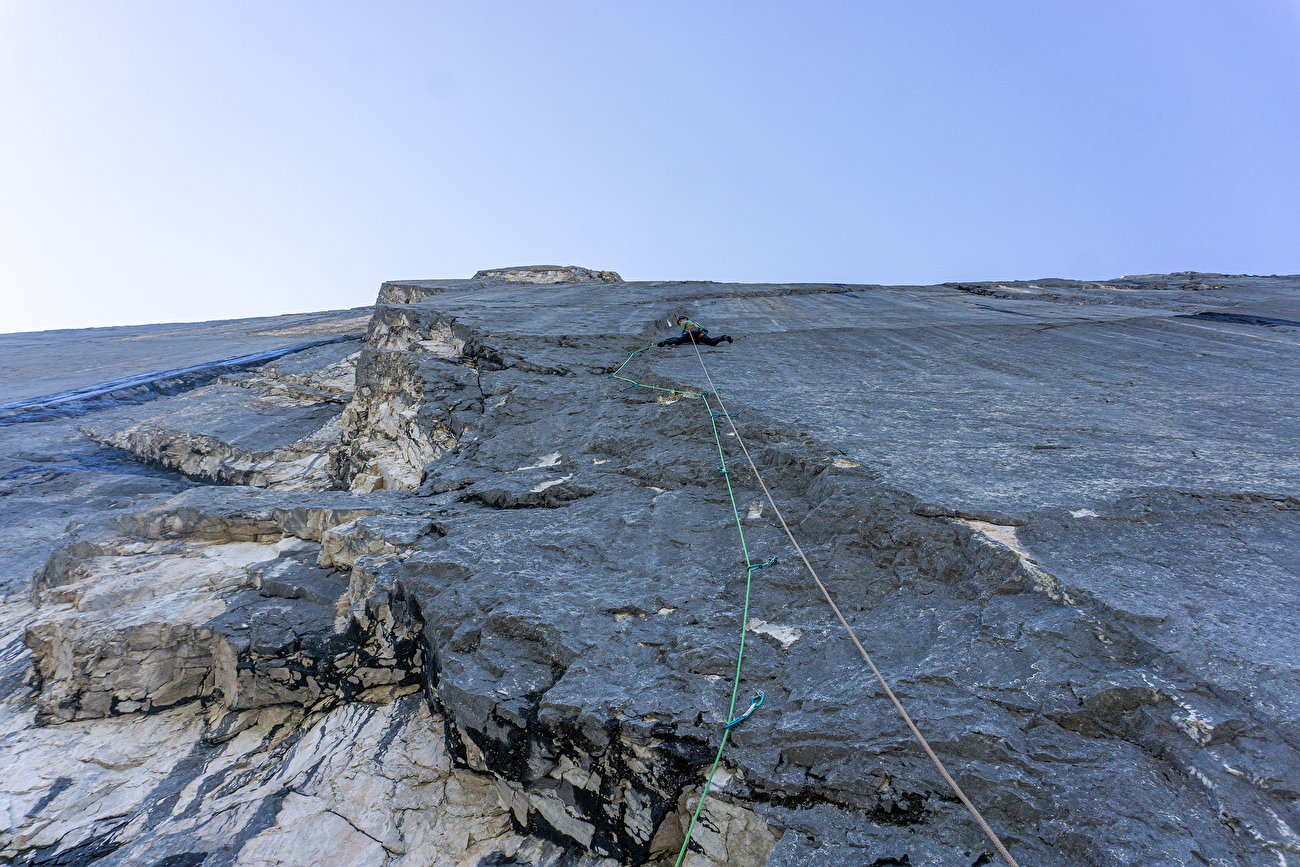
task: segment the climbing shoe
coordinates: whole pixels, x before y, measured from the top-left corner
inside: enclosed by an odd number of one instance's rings
[[[724,336],[724,339],[730,344],[734,342],[731,336],[727,335],[728,336]]]

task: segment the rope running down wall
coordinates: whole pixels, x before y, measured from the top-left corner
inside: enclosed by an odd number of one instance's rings
[[[717,423],[722,414],[714,412],[705,394],[658,387],[640,383],[619,374],[634,356],[651,347],[630,351],[627,359],[608,377],[629,383],[620,392],[637,386],[690,398],[700,398],[709,412],[711,426],[719,456],[719,471],[727,487],[746,565],[746,586],[741,622],[740,640],[727,719],[713,764],[705,781],[674,866],[679,867],[684,859],[696,824],[731,734],[732,726],[739,722],[735,715],[742,669],[751,589],[754,571],[769,563],[753,563],[750,558],[745,535],[720,438]],[[757,695],[750,709],[750,713],[762,697]]]
[[[714,762],[706,779],[674,867],[680,867],[688,848],[693,831],[729,738],[738,694],[753,571],[764,564],[754,564],[750,560],[717,426],[717,419],[725,418],[762,490],[790,541],[817,586],[908,727],[952,790],[1010,867],[1020,866],[950,774],[906,711],[845,618],[799,545],[776,504],[734,422],[735,414],[728,412],[705,364],[697,343],[692,339],[692,346],[720,411],[714,412],[706,394],[643,384],[618,374],[636,355],[647,350],[649,346],[628,353],[627,359],[608,377],[630,383],[619,391],[640,387],[703,400],[708,411],[720,461],[719,469],[727,486],[747,566],[746,585],[740,644],[728,718]]]
[[[691,342],[710,389],[740,446],[750,467],[787,536],[819,589],[906,724],[950,787],[969,812],[1010,867],[1020,867],[1016,861],[977,809],[961,789],[919,730],[878,669],[836,604],[796,540],[775,502],[720,396],[713,382],[697,345]]]

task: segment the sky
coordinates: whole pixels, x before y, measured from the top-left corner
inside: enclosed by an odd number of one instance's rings
[[[437,2],[0,0],[0,331],[220,319],[367,305],[383,280],[469,277],[478,269],[527,264],[573,264],[617,271],[626,279],[916,284],[1058,276],[1088,279],[1185,270],[1263,274],[1300,272],[1300,0],[1088,0],[953,2],[607,2]]]

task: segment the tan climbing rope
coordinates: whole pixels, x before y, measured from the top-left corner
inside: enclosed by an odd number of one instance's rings
[[[819,589],[910,730],[953,791],[1010,867],[1020,866],[947,770],[892,690],[843,615],[796,540],[775,502],[747,448],[711,377],[696,343],[691,341],[700,365],[708,382],[710,391],[716,396],[720,410],[719,415],[726,419],[780,524]]]

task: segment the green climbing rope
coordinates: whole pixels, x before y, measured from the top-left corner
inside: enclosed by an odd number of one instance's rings
[[[668,393],[677,394],[690,398],[703,398],[703,393],[683,391],[645,384],[636,381],[619,375],[625,366],[638,354],[652,348],[654,344],[629,352],[628,356],[616,370],[605,378],[616,379],[630,384],[619,391],[625,391],[633,387],[645,388]]]
[[[702,399],[709,418],[719,457],[719,470],[727,488],[746,566],[746,583],[741,622],[740,641],[729,707],[718,750],[709,773],[704,782],[700,797],[693,814],[674,867],[680,867],[688,848],[693,832],[729,739],[732,728],[739,720],[734,717],[741,678],[753,574],[757,569],[776,561],[755,564],[751,561],[740,515],[717,424],[718,420],[728,415],[715,412],[705,393],[684,391],[647,385],[619,375],[635,356],[651,348],[651,345],[628,353],[628,357],[608,378],[630,383],[621,392],[633,386]],[[757,697],[750,708],[750,713],[762,700]]]
[[[714,384],[697,346],[695,346],[697,358],[708,382],[710,391],[717,399],[721,412],[713,413],[705,393],[691,395],[702,398],[710,412],[710,418],[722,465],[718,468],[727,484],[747,564],[744,615],[742,619],[741,642],[730,708],[717,754],[703,788],[674,867],[679,867],[689,846],[691,836],[726,746],[731,728],[748,717],[763,701],[763,692],[755,696],[748,710],[740,717],[733,717],[739,685],[752,577],[754,570],[776,562],[776,558],[756,565],[750,561],[717,427],[717,419],[726,420],[776,517],[813,580],[909,729],[955,794],[1010,867],[1019,867],[1018,863],[975,806],[961,789],[916,725],[872,660],[799,545],[776,504],[733,421],[735,414],[727,412],[721,396]],[[618,371],[637,353],[633,351]]]
[[[617,369],[605,378],[629,383],[621,391],[639,387],[703,400],[718,451],[718,470],[727,484],[727,497],[731,498],[732,515],[736,520],[736,531],[740,536],[740,550],[745,556],[745,606],[741,609],[740,632],[740,648],[736,655],[736,675],[732,682],[731,704],[727,709],[727,723],[723,728],[723,737],[702,789],[679,852],[672,867],[680,867],[690,843],[690,836],[694,831],[719,765],[722,761],[733,726],[745,718],[736,719],[736,699],[740,693],[741,665],[745,658],[745,631],[749,626],[749,605],[750,589],[754,587],[754,570],[776,562],[776,557],[766,563],[753,563],[749,558],[749,545],[745,541],[745,526],[740,519],[740,508],[736,503],[736,492],[731,483],[731,473],[727,468],[727,456],[723,451],[723,438],[718,432],[718,420],[732,414],[715,412],[703,391],[683,391],[679,389],[669,389],[636,381],[620,375],[634,357],[651,348],[652,344],[630,352]],[[762,702],[762,695],[755,695],[746,717]]]
[[[753,573],[752,563],[748,554],[747,545],[730,475],[726,467],[726,463],[717,426],[718,415],[713,410],[706,395],[700,394],[710,415],[710,422],[719,454],[721,474],[726,484],[746,564],[746,582],[739,647],[729,708],[719,747],[710,771],[704,782],[700,797],[695,809],[674,867],[680,867],[688,848],[694,828],[710,789],[713,778],[719,765],[731,732],[730,722],[734,718],[741,677]]]

